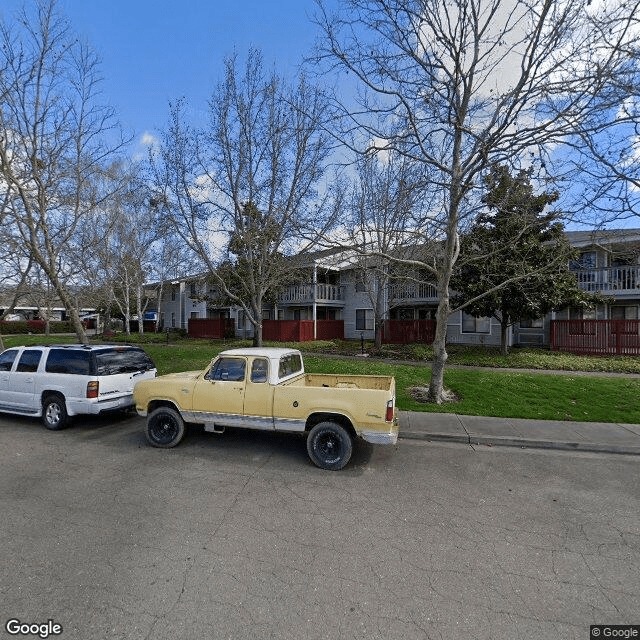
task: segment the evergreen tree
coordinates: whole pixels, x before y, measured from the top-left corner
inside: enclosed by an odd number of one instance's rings
[[[483,199],[486,209],[467,233],[461,237],[461,256],[451,284],[458,305],[465,305],[465,311],[476,317],[495,317],[501,324],[501,350],[506,355],[508,329],[516,320],[534,320],[544,316],[553,310],[571,306],[591,307],[602,301],[601,297],[582,291],[569,267],[570,261],[575,258],[575,252],[569,244],[557,211],[544,211],[560,197],[557,192],[534,193],[529,171],[519,171],[514,177],[506,166],[497,164],[492,166],[485,177],[486,193]]]

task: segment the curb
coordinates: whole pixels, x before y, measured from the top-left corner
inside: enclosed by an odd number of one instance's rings
[[[617,454],[622,455],[640,455],[640,446],[616,446],[608,444],[536,440],[519,438],[459,435],[444,433],[424,433],[409,431],[401,431],[398,439],[433,441],[466,444],[471,446],[476,445],[547,449]]]

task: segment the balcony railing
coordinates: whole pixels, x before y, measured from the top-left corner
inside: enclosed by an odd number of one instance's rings
[[[314,302],[336,302],[343,301],[344,297],[341,285],[336,285],[322,284],[318,283],[315,287],[315,297],[314,294],[314,284],[308,284],[291,286],[280,295],[280,303],[286,304],[297,303],[309,304]]]
[[[389,298],[391,303],[397,302],[408,301],[418,302],[421,301],[437,301],[437,290],[434,285],[426,283],[416,283],[414,284],[400,283],[389,284]]]
[[[578,280],[578,284],[581,289],[591,292],[598,292],[606,294],[631,294],[640,295],[640,266],[625,266],[623,267],[613,267],[602,269],[593,269],[579,270],[575,271]]]

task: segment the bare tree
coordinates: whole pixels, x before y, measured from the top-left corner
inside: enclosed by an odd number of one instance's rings
[[[0,186],[6,206],[6,214],[15,238],[46,275],[68,313],[79,340],[85,343],[87,339],[72,290],[81,280],[80,272],[72,257],[78,252],[77,233],[81,221],[92,213],[101,200],[111,196],[95,189],[94,179],[102,173],[106,160],[124,143],[114,126],[113,109],[99,105],[99,60],[90,47],[77,39],[67,23],[58,13],[55,0],[43,0],[35,3],[32,12],[24,8],[14,22],[0,24],[1,51],[0,95],[4,98],[0,104]]]
[[[238,70],[236,55],[225,60],[225,78],[215,89],[209,102],[209,127],[201,132],[185,123],[185,103],[181,100],[172,106],[170,124],[164,135],[161,150],[152,160],[157,188],[163,191],[162,203],[175,231],[192,250],[227,300],[243,309],[254,330],[254,343],[262,344],[262,307],[268,296],[290,279],[296,261],[283,259],[292,256],[301,248],[297,244],[301,228],[317,225],[323,215],[323,197],[317,194],[330,148],[329,137],[321,130],[327,107],[321,95],[302,78],[296,86],[290,86],[273,72],[265,70],[261,53],[250,50],[243,71]]]
[[[356,152],[393,151],[422,164],[429,178],[433,205],[424,211],[414,211],[410,223],[421,246],[430,246],[429,258],[409,255],[404,258],[384,254],[399,264],[426,270],[436,282],[439,301],[431,386],[432,400],[442,402],[446,347],[447,317],[453,312],[448,284],[460,253],[459,234],[477,215],[482,175],[494,161],[517,167],[535,166],[538,170],[551,154],[558,162],[580,139],[595,140],[603,124],[615,118],[621,104],[628,99],[636,78],[637,67],[627,54],[635,36],[631,31],[639,5],[637,0],[627,3],[542,0],[345,0],[334,15],[319,1],[316,21],[323,33],[314,59],[325,72],[345,73],[356,79],[359,90],[353,102],[335,97],[343,116],[340,138]],[[358,143],[351,142],[355,130],[359,135]]]
[[[161,229],[158,224],[156,207],[151,202],[150,191],[144,180],[140,165],[115,163],[103,177],[104,188],[113,195],[101,205],[99,214],[82,225],[83,246],[90,247],[83,260],[88,272],[101,292],[101,303],[108,310],[115,304],[123,317],[125,333],[129,334],[133,314],[138,316],[138,333],[143,334],[143,316],[150,299],[145,295],[145,284],[152,270],[156,245],[160,240]]]
[[[368,296],[373,310],[375,346],[379,348],[382,342],[383,323],[387,317],[389,306],[395,301],[391,283],[408,282],[412,279],[411,273],[394,274],[394,262],[387,256],[406,254],[406,244],[411,241],[410,212],[416,207],[424,206],[424,182],[419,166],[402,155],[391,153],[372,153],[361,155],[356,160],[356,177],[352,188],[349,215],[343,225],[342,235],[346,234],[346,241],[341,242],[345,250],[351,247],[355,249],[355,264],[361,286]]]

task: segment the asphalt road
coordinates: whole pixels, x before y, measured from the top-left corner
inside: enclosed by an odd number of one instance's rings
[[[48,432],[33,420],[1,416],[0,421],[0,567],[0,637],[45,637],[8,634],[6,622],[16,618],[22,624],[61,624],[61,640],[130,639],[381,639],[588,639],[590,624],[640,624],[640,459],[606,454],[489,448],[401,440],[395,448],[357,444],[352,462],[341,472],[321,471],[308,462],[303,439],[277,434],[230,431],[221,436],[195,431],[175,450],[156,450],[145,443],[139,417],[82,419],[66,431]]]

